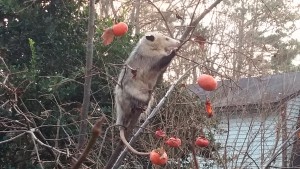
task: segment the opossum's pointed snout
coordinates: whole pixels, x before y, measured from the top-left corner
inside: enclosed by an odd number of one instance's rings
[[[167,47],[164,49],[167,51],[171,51],[176,50],[179,46],[180,45],[180,41],[178,40],[173,39],[172,43]]]
[[[174,49],[177,49],[181,43],[180,42],[179,40],[175,40],[174,47]]]
[[[166,51],[171,51],[175,50],[179,47],[180,43],[177,44],[177,43],[173,45],[166,48]]]

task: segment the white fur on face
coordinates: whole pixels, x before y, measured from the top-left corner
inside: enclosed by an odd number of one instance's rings
[[[145,43],[155,50],[163,50],[167,52],[171,52],[169,51],[176,49],[179,45],[180,43],[181,42],[170,37],[164,35],[158,32],[148,32],[148,34],[147,32],[143,38],[144,43]],[[154,41],[148,40],[147,41],[146,36],[154,36]]]

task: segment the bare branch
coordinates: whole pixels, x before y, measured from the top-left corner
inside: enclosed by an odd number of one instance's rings
[[[25,133],[29,133],[35,141],[36,141],[41,145],[45,147],[49,148],[59,153],[63,154],[68,155],[68,153],[61,151],[49,145],[45,144],[38,139],[35,135],[34,133],[35,129],[32,129],[28,131]]]
[[[80,149],[83,146],[85,138],[84,132],[85,133],[86,133],[87,123],[87,118],[90,101],[91,89],[91,82],[92,78],[91,73],[92,73],[93,55],[93,48],[94,30],[95,10],[95,0],[90,0],[89,3],[89,11],[88,28],[88,32],[86,58],[85,76],[84,89],[84,95],[82,107],[81,116],[80,118],[82,122],[81,121],[80,128],[78,146],[76,146]]]
[[[81,155],[78,160],[74,165],[72,168],[73,169],[78,169],[82,163],[86,158],[88,154],[92,148],[100,134],[101,134],[102,130],[101,129],[102,125],[106,120],[105,116],[103,116],[98,120],[97,120],[93,128],[92,129],[92,135],[85,149]]]
[[[290,136],[291,137],[288,137],[278,149],[279,150],[275,153],[274,154],[266,164],[264,168],[267,169],[268,169],[270,165],[276,158],[280,153],[281,152],[283,147],[285,147],[287,143],[288,143],[290,139],[292,139],[294,135],[298,133],[300,130],[300,128],[299,128],[293,132]]]
[[[181,38],[181,41],[185,41],[190,33],[191,33],[199,22],[214,8],[223,0],[216,0],[213,4],[196,18],[189,26],[190,27],[187,27]]]
[[[26,135],[25,131],[24,133],[22,133],[16,136],[6,140],[0,142],[0,144],[6,143],[14,140],[24,135],[25,133]]]
[[[32,136],[32,139],[34,146],[35,151],[37,156],[38,162],[39,163],[41,168],[44,169],[43,164],[42,166],[42,161],[41,161],[39,153],[38,148],[36,144],[35,140]]]
[[[173,34],[170,29],[167,21],[165,17],[157,6],[150,0],[148,0],[148,3],[155,7],[156,9],[159,13],[163,19],[164,21],[164,23],[169,34],[173,39]]]

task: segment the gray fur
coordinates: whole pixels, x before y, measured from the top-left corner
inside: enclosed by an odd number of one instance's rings
[[[170,52],[171,49],[179,45],[179,41],[172,39],[161,34],[156,32],[151,32],[142,37],[126,61],[125,65],[120,74],[118,79],[118,83],[115,88],[115,102],[116,106],[117,118],[116,124],[125,127],[127,127],[135,125],[141,113],[146,109],[151,98],[152,92],[157,82],[158,78],[165,70],[175,55],[175,51],[172,55]],[[150,35],[153,35],[155,39],[154,40],[150,40],[145,37]]]

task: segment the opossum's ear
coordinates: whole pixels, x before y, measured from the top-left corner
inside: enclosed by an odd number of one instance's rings
[[[150,36],[146,36],[146,39],[150,41],[154,41],[155,39],[156,38],[152,35],[148,35]]]

